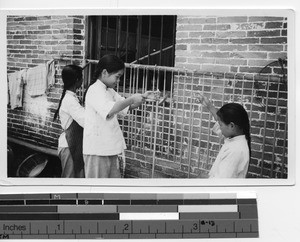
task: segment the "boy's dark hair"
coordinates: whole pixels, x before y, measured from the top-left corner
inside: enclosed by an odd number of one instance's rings
[[[251,144],[250,129],[250,125],[248,115],[246,111],[243,106],[237,103],[230,103],[223,105],[217,112],[217,114],[221,121],[228,125],[232,122],[241,128],[246,137],[249,149],[249,154],[251,157]]]
[[[60,100],[59,105],[54,115],[53,121],[55,121],[58,116],[62,101],[65,95],[66,91],[67,90],[73,86],[77,81],[82,79],[83,75],[82,73],[83,69],[82,67],[75,65],[68,65],[63,68],[61,75],[63,83],[63,91]]]
[[[98,78],[104,69],[106,69],[109,74],[117,72],[125,68],[125,64],[124,63],[120,58],[115,55],[106,55],[101,58],[100,59],[96,67],[96,69],[93,75],[93,78],[91,84],[93,84]]]
[[[115,55],[104,55],[99,61],[93,74],[92,79],[88,87],[85,91],[83,99],[83,102],[85,102],[86,93],[87,93],[89,87],[96,82],[103,70],[106,69],[109,74],[112,74],[124,69],[125,67],[124,61]]]

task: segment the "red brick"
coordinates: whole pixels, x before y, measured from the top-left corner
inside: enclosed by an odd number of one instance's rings
[[[75,29],[84,30],[85,26],[82,24],[74,24],[74,27],[73,25],[74,31]]]
[[[247,32],[245,31],[226,31],[222,32],[216,32],[216,37],[219,38],[238,38],[247,37]]]
[[[198,39],[193,39],[190,38],[186,39],[178,39],[180,40],[176,41],[176,44],[199,44],[200,42],[200,40]]]
[[[228,39],[224,39],[212,38],[202,38],[201,41],[201,43],[208,44],[226,44],[230,41]]]
[[[76,40],[83,40],[84,38],[84,36],[78,34],[74,34],[74,36],[71,36]]]
[[[282,28],[283,24],[283,22],[266,22],[265,25],[266,30],[267,29],[278,28]]]
[[[279,17],[265,16],[256,16],[254,17],[250,16],[249,18],[249,22],[259,22],[274,21],[283,21],[284,19],[283,17]]]
[[[31,50],[39,48],[36,46],[31,46],[29,45],[24,47],[26,48],[24,49],[30,49]]]
[[[73,18],[73,22],[76,24],[83,24],[84,20],[79,18],[80,19],[76,18]]]
[[[73,18],[65,18],[60,20],[59,19],[59,23],[64,24],[68,24],[73,23]]]
[[[258,59],[266,59],[267,57],[267,53],[263,52],[236,52],[234,53],[230,53],[229,57],[234,58],[240,58],[255,59],[253,58]]]
[[[287,30],[281,30],[281,35],[283,36],[287,36]]]
[[[244,23],[235,25],[233,29],[238,30],[258,30],[263,28],[264,24],[265,23],[256,23],[250,22],[252,23]]]
[[[247,65],[247,60],[241,59],[218,59],[214,62],[217,64],[223,64],[232,65],[230,66],[235,65]]]
[[[230,17],[218,17],[217,19],[217,23],[236,23],[247,22],[247,17],[234,17],[228,16]]]
[[[180,44],[179,46],[178,43],[176,46],[176,50],[187,50],[187,45]]]
[[[230,72],[238,72],[238,67],[232,66],[230,68]]]
[[[249,51],[270,51],[274,52],[279,51],[283,51],[283,46],[281,45],[249,45]]]
[[[232,45],[226,44],[228,45],[219,45],[217,46],[217,50],[222,51],[247,51],[247,47],[248,49],[247,45]]]
[[[228,52],[204,52],[199,56],[203,57],[214,58],[229,58],[231,54]]]
[[[212,51],[216,51],[216,46],[214,45],[191,45],[190,48],[190,50],[196,50],[207,51],[205,50]]]
[[[280,52],[279,52],[275,52],[273,53],[269,53],[269,58],[272,59],[276,59],[281,58],[282,59],[286,59],[286,55],[288,54]]]
[[[194,16],[188,17],[180,17],[178,16],[177,20],[178,24],[203,24],[212,23],[216,23],[216,18],[209,17],[205,18],[199,17],[192,17]]]
[[[176,34],[176,38],[179,39],[184,38],[184,39],[189,37],[189,33],[187,32],[180,32],[179,30]]]
[[[206,71],[217,72],[221,72],[221,73],[225,72],[229,72],[230,68],[230,66],[220,65],[215,65],[203,64],[201,69]]]
[[[229,43],[236,44],[250,44],[259,43],[259,38],[233,38],[229,40]]]
[[[206,38],[215,37],[215,32],[211,32],[207,31],[202,32],[198,31],[200,32],[189,32],[189,33],[188,37],[195,38]]]
[[[241,67],[243,66],[239,67],[239,71],[242,72],[259,73],[261,69],[260,67]]]
[[[178,25],[177,28],[178,31],[201,31],[202,29],[202,25]]]
[[[15,35],[11,38],[16,39],[25,39],[25,35]]]
[[[247,37],[261,37],[272,36],[270,37],[275,36],[280,36],[280,30],[272,30],[266,31],[268,30],[264,30],[262,31],[248,31],[247,33]]]

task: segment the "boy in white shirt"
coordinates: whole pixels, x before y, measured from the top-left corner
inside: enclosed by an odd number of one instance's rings
[[[209,178],[245,178],[247,174],[250,159],[251,149],[250,127],[248,115],[242,105],[235,103],[229,103],[224,105],[217,111],[211,103],[206,97],[199,94],[200,96],[198,100],[211,112],[217,122],[213,128],[214,133],[221,134],[225,137],[224,144],[219,152],[215,161],[209,173]]]
[[[135,94],[125,99],[118,94],[113,88],[116,86],[124,72],[125,65],[123,61],[116,56],[112,55],[106,55],[99,60],[94,77],[95,83],[88,88],[85,99],[85,105],[86,111],[83,144],[83,149],[85,168],[85,177],[90,178],[121,178],[118,163],[118,155],[122,153],[126,146],[125,142],[116,114],[126,115],[129,110],[139,107],[151,92],[147,92],[143,94]]]

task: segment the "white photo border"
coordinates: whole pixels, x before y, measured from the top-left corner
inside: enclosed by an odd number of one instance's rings
[[[150,186],[165,187],[178,187],[227,186],[267,186],[294,185],[296,176],[295,172],[296,160],[296,102],[296,95],[295,36],[295,12],[290,9],[207,9],[204,10],[200,9],[71,9],[67,10],[60,9],[46,10],[1,10],[0,14],[1,28],[1,37],[6,36],[6,17],[9,15],[104,15],[138,15],[143,14],[154,15],[166,15],[170,14],[175,15],[228,15],[232,16],[237,15],[274,16],[286,16],[288,20],[288,97],[288,178],[272,179],[274,178],[226,179],[184,179],[168,178],[158,179],[154,178],[144,179],[141,178],[135,179],[124,178],[120,179],[89,179],[85,178],[81,179],[61,178],[7,178],[7,153],[5,148],[7,147],[7,112],[6,108],[7,98],[7,87],[3,84],[0,95],[1,106],[0,129],[1,136],[0,143],[1,170],[0,168],[0,186],[43,186],[47,185],[60,186],[86,186],[121,187],[125,186],[130,187],[146,187]],[[2,81],[6,80],[7,67],[6,38],[1,38],[1,50],[6,50],[1,52],[1,69],[0,73]]]

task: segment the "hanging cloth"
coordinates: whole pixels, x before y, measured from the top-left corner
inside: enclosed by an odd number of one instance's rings
[[[36,97],[45,94],[46,89],[47,85],[46,80],[46,74],[47,68],[46,70],[46,65],[41,65],[28,69],[26,78],[27,86],[26,88],[28,93],[31,97]]]
[[[46,94],[48,94],[51,88],[55,83],[55,60],[51,60],[46,63],[46,74],[47,72],[46,78],[47,86],[46,90]]]
[[[48,93],[51,87],[54,85],[55,81],[55,65],[54,60],[51,60],[44,64],[28,69],[26,77],[27,87],[28,92],[31,97],[35,97],[43,95]]]
[[[25,78],[24,78],[26,74],[26,70],[23,70],[8,74],[8,78],[9,96],[10,100],[9,100],[11,108],[12,109],[14,109],[18,107],[22,107],[23,103],[23,91],[25,83]]]
[[[75,177],[79,177],[76,175],[83,171],[84,167],[83,154],[82,155],[83,135],[83,129],[74,119],[73,121],[69,127],[65,130],[66,138],[74,164]]]

